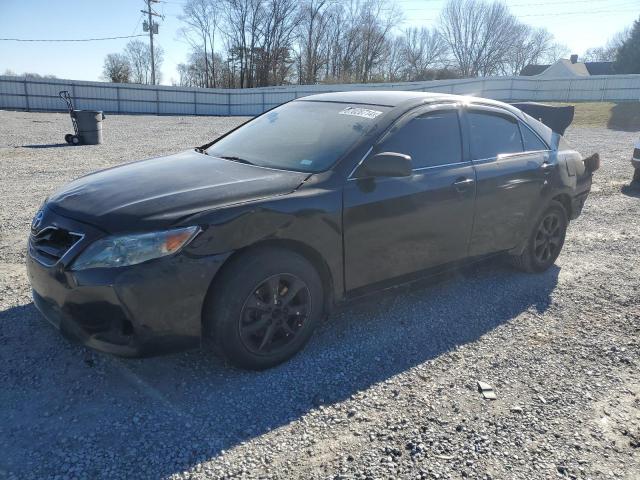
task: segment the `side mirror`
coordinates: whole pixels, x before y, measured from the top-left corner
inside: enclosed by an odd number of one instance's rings
[[[404,177],[412,175],[412,161],[409,155],[391,152],[383,152],[368,158],[356,169],[353,176],[356,178],[379,177]]]

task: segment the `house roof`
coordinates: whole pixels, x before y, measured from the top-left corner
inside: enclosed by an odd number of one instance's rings
[[[520,76],[532,76],[537,75],[541,73],[549,67],[551,65],[543,65],[529,64],[522,69],[520,73]]]
[[[520,73],[520,76],[534,76],[542,74],[548,69],[553,66],[560,64],[570,72],[577,76],[598,75],[614,75],[613,62],[584,62],[571,63],[571,61],[566,59],[561,59],[553,65],[544,65],[530,64],[524,67]]]
[[[585,65],[591,76],[592,75],[614,75],[615,73],[613,66],[613,62],[585,62]]]
[[[561,59],[555,64],[551,66],[558,65],[556,64],[561,64],[568,70],[575,75],[580,76],[589,76],[590,74],[586,67],[584,63],[579,62],[573,63],[567,59]]]

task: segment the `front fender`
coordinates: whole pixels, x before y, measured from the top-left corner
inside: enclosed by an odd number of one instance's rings
[[[335,298],[342,298],[344,292],[341,209],[343,205],[339,191],[314,188],[304,188],[290,194],[263,200],[200,213],[185,219],[180,223],[201,225],[203,232],[186,248],[189,254],[206,256],[232,252],[266,241],[292,241],[302,244],[316,252],[324,261],[328,267],[334,289],[333,294]]]

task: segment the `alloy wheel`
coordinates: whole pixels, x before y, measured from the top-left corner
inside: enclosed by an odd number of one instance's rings
[[[277,354],[289,345],[298,335],[302,330],[311,308],[311,297],[308,286],[300,279],[294,275],[282,273],[272,276],[261,282],[250,294],[245,301],[240,316],[240,323],[239,328],[241,341],[250,352],[257,354],[266,355]]]
[[[542,264],[547,263],[551,258],[555,258],[562,245],[562,222],[558,213],[554,212],[549,212],[542,220],[539,225],[534,241],[534,254],[537,261]]]

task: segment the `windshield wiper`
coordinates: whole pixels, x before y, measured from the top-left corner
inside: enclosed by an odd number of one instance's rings
[[[215,156],[223,159],[230,160],[250,165],[255,165],[254,163],[240,157],[231,155],[226,156],[222,156],[214,155]],[[210,155],[207,150],[202,147],[196,147],[195,150],[196,152],[201,153],[206,155]]]
[[[241,158],[237,156],[219,156],[219,158],[230,160],[246,164],[253,165],[255,164],[245,159]]]

